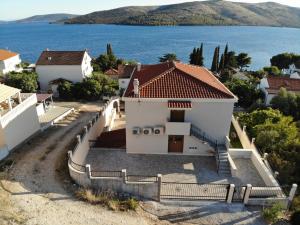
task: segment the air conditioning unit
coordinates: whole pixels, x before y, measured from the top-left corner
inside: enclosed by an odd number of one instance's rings
[[[156,135],[162,135],[164,132],[164,127],[162,126],[158,126],[160,127],[156,127],[153,129],[153,133]]]
[[[132,130],[132,134],[135,135],[139,135],[141,132],[141,128],[137,127],[134,127]]]
[[[146,127],[144,128],[143,129],[143,134],[146,135],[151,135],[152,133],[152,128]]]

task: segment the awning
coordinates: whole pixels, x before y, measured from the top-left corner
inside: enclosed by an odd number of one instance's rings
[[[189,101],[169,101],[168,104],[168,108],[171,109],[191,109],[192,107],[192,103]]]
[[[21,91],[22,90],[18,89],[2,84],[0,84],[0,103],[15,95]]]

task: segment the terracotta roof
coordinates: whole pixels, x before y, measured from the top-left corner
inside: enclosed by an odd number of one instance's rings
[[[192,103],[189,101],[169,101],[168,104],[168,108],[175,109],[175,108],[182,109],[187,109],[192,108]]]
[[[51,94],[36,94],[37,98],[38,103],[39,102],[42,102],[51,97],[53,95]]]
[[[43,51],[38,60],[36,64],[37,65],[81,65],[82,63],[85,52],[86,51]]]
[[[11,52],[7,50],[0,49],[0,61],[2,61],[18,55],[20,54],[13,52]]]
[[[120,65],[119,64],[118,69],[119,78],[130,78],[132,74],[135,69],[135,66],[133,65]]]
[[[124,96],[125,97],[134,97],[133,90],[133,80],[137,78],[139,81],[139,85],[140,98],[213,98],[217,99],[230,98],[234,98],[234,96],[212,73],[203,67],[194,66],[177,62],[167,62],[162,64],[150,65],[143,65],[140,71],[135,70]]]
[[[118,75],[119,74],[118,70],[112,68],[104,72],[104,74],[109,76]]]
[[[267,79],[269,86],[267,89],[269,93],[273,92],[274,93],[282,88],[282,87],[287,89],[289,91],[299,92],[300,90],[300,79],[295,79],[287,77],[271,77],[271,76],[267,78]]]
[[[94,147],[103,148],[125,148],[126,146],[126,130],[125,128],[123,129],[115,130],[107,132],[103,132],[97,140]]]

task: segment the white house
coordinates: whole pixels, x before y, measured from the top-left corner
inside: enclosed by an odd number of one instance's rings
[[[300,79],[295,78],[283,77],[276,77],[270,76],[262,79],[261,80],[258,86],[258,89],[260,89],[264,92],[265,96],[265,103],[266,105],[270,105],[272,98],[278,94],[281,88],[285,88],[288,91],[294,92],[299,94],[300,92]]]
[[[126,149],[127,153],[148,154],[179,154],[212,156],[216,154],[215,149],[216,146],[225,144],[226,137],[229,133],[234,104],[238,99],[209,71],[203,67],[189,65],[178,62],[167,62],[162,64],[137,66],[131,78],[128,86],[122,98],[125,102],[126,126]]]
[[[22,70],[21,66],[20,65],[21,62],[20,55],[17,53],[1,49],[0,50],[0,75],[4,75],[8,73],[13,71],[17,72],[21,72]]]
[[[6,156],[11,150],[33,135],[40,130],[40,125],[36,109],[37,99],[36,94],[22,94],[19,89],[14,88],[7,86],[3,84],[0,84],[0,160]]]
[[[36,64],[36,71],[39,77],[39,81],[41,90],[44,91],[52,90],[55,95],[56,89],[55,91],[51,84],[54,80],[62,79],[68,80],[74,83],[81,82],[84,78],[89,77],[92,73],[93,69],[91,65],[91,58],[86,51],[51,51],[47,50],[42,52]]]
[[[136,66],[132,65],[119,65],[118,68],[118,76],[119,90],[121,91],[125,91],[128,86],[130,79],[136,68]],[[141,65],[139,64],[138,64],[139,66]]]

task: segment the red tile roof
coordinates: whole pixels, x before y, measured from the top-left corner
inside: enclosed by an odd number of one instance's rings
[[[51,94],[36,94],[37,98],[38,103],[39,102],[42,102],[51,97],[53,95]]]
[[[203,67],[194,66],[177,62],[167,62],[162,64],[150,65],[143,65],[140,71],[135,70],[124,96],[125,97],[134,97],[133,90],[133,80],[137,78],[139,81],[139,85],[140,98],[213,98],[217,99],[230,98],[234,98],[234,96],[213,74]]]
[[[168,104],[168,108],[174,109],[173,108],[183,109],[187,109],[192,108],[192,103],[189,101],[169,101]]]
[[[110,76],[115,75],[119,75],[119,74],[118,70],[111,68],[112,69],[108,69],[108,70],[104,72],[104,74]]]
[[[20,54],[13,52],[6,50],[0,49],[0,61],[2,61],[18,55]]]
[[[84,55],[86,51],[43,51],[38,60],[36,64],[37,65],[81,65],[83,61]]]
[[[270,93],[273,92],[275,92],[281,89],[279,88],[285,88],[289,91],[299,92],[300,90],[300,79],[295,79],[287,77],[268,77],[267,79],[269,86],[269,88],[267,88]]]

